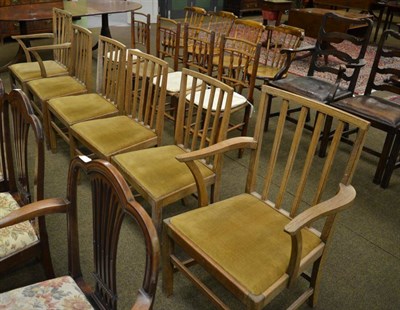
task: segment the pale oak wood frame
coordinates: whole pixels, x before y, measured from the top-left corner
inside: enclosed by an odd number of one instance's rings
[[[163,239],[163,290],[168,295],[172,294],[174,269],[181,271],[221,310],[230,308],[188,269],[193,263],[192,259],[187,265],[174,254],[177,246],[181,248],[231,292],[249,309],[261,309],[286,288],[291,288],[299,276],[304,276],[310,283],[310,287],[289,307],[294,310],[307,300],[313,307],[317,301],[321,274],[320,270],[326,258],[326,252],[331,241],[332,231],[337,213],[351,206],[356,193],[351,183],[367,132],[370,123],[339,110],[309,99],[267,86],[263,86],[259,113],[253,137],[239,137],[230,139],[201,150],[177,156],[178,160],[187,164],[196,179],[199,196],[199,207],[208,206],[208,196],[197,167],[193,164],[193,160],[197,160],[240,148],[251,148],[245,192],[256,197],[265,203],[265,208],[275,208],[291,221],[281,229],[291,236],[292,249],[287,271],[273,284],[258,296],[254,296],[211,258],[206,255],[199,247],[173,226],[170,219],[164,220]],[[255,181],[259,175],[260,153],[263,139],[263,126],[265,122],[265,107],[269,96],[279,97],[281,104],[281,113],[276,127],[275,138],[268,150],[272,151],[265,168],[262,190],[258,194]],[[347,162],[343,166],[337,194],[327,199],[321,195],[327,189],[330,171],[334,169],[333,163],[338,150],[341,134],[347,122],[359,128],[356,140],[350,152],[346,151]],[[322,128],[327,114],[336,119],[338,123],[334,138],[325,161],[320,169],[313,171],[312,166],[317,148],[319,133]],[[302,241],[301,230],[321,218],[326,219],[319,237],[322,241],[307,256],[301,258]],[[286,114],[292,101],[300,105],[301,109],[299,120],[294,131],[291,135],[288,154],[283,157],[278,153],[284,145],[282,139],[285,134]],[[308,148],[302,147],[302,135],[307,132],[304,127],[307,114],[310,109],[318,111],[318,119],[316,123],[316,129],[309,138]],[[313,189],[310,207],[300,213],[299,207],[306,189],[306,184]],[[293,174],[296,157],[301,150],[305,156],[302,161],[301,174]],[[288,194],[289,184],[295,177],[294,186],[289,192],[294,193],[293,200],[287,202],[289,210],[283,210],[283,203]],[[273,173],[283,160],[283,171],[281,180],[275,180]],[[271,188],[274,183],[278,186],[275,201],[271,201]],[[315,171],[316,179],[311,185],[306,182]],[[308,268],[312,268],[311,276],[303,274]],[[212,208],[218,208],[217,202]]]

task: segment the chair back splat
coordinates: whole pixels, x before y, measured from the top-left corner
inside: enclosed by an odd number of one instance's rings
[[[170,58],[172,59],[172,65],[170,65],[174,71],[178,71],[179,55],[180,40],[181,32],[181,23],[174,20],[162,17],[158,15],[157,18],[156,43],[156,56],[164,60]]]
[[[131,14],[131,48],[139,49],[140,45],[143,49],[143,51],[149,54],[151,53],[150,46],[150,22],[151,18],[150,14],[146,14],[138,12],[132,11]]]
[[[351,183],[366,135],[369,123],[357,117],[310,99],[264,85],[253,137],[236,137],[221,142],[204,149],[176,156],[179,161],[187,164],[197,182],[200,208],[183,213],[164,220],[163,235],[163,290],[168,295],[172,294],[175,270],[179,270],[209,297],[211,301],[221,309],[229,309],[228,305],[223,301],[192,272],[190,266],[199,265],[241,301],[249,309],[261,309],[286,288],[291,289],[296,281],[305,280],[309,282],[309,286],[289,308],[296,308],[306,301],[312,306],[316,305],[318,295],[321,269],[331,240],[336,215],[351,206],[356,194]],[[248,148],[252,151],[248,161],[248,170],[245,191],[229,198],[209,204],[207,190],[195,161],[241,148]],[[324,121],[329,116],[335,119],[335,136],[325,159],[314,156]],[[263,137],[263,126],[265,122],[265,109],[271,95],[279,101],[280,115],[274,129],[268,132],[269,137]],[[346,123],[358,128],[358,135],[353,146],[341,145],[341,134]],[[285,119],[291,102],[300,105],[299,120],[295,125]],[[317,112],[316,130],[311,133],[304,129],[307,113],[311,110]],[[311,276],[303,274],[312,269]],[[319,232],[316,227],[323,227]]]
[[[26,207],[26,212],[14,211],[0,221],[1,228],[30,218],[35,215],[43,216],[58,213],[66,213],[67,218],[68,250],[68,276],[64,276],[37,283],[0,294],[0,306],[10,306],[15,309],[40,307],[45,308],[63,309],[72,303],[82,309],[117,309],[117,253],[121,230],[123,222],[128,221],[139,227],[138,232],[142,237],[145,248],[145,270],[141,274],[143,280],[132,309],[151,309],[153,304],[157,285],[160,255],[160,250],[158,238],[154,225],[145,210],[135,200],[126,182],[120,173],[109,162],[102,160],[91,160],[87,157],[81,156],[73,159],[70,163],[67,184],[67,199],[53,198],[39,201]],[[94,286],[86,283],[81,271],[79,242],[82,237],[78,231],[79,226],[78,217],[78,186],[80,173],[85,173],[90,181],[92,196],[92,221],[93,230]],[[32,294],[27,296],[25,292],[29,290]]]

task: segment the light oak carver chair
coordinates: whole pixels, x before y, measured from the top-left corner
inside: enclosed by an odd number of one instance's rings
[[[6,216],[14,210],[22,209],[28,204],[44,198],[44,137],[41,123],[33,111],[28,99],[22,90],[14,90],[9,95],[5,95],[0,101],[3,135],[1,140],[6,152],[1,154],[6,170],[7,191],[0,192],[0,219]],[[34,259],[39,259],[43,266],[45,273],[48,278],[54,277],[54,273],[51,259],[45,222],[44,217],[37,217],[29,221],[25,221],[15,225],[0,229],[0,274],[7,272]]]
[[[52,214],[65,213],[67,221],[68,247],[68,275],[62,276],[0,294],[0,307],[4,307],[16,309],[38,308],[43,309],[117,309],[118,298],[117,291],[117,264],[121,256],[118,252],[118,243],[122,224],[127,222],[138,227],[136,232],[143,236],[143,241],[145,248],[145,270],[138,271],[134,270],[132,276],[143,277],[142,285],[137,293],[132,309],[152,309],[157,285],[160,256],[160,251],[157,233],[151,219],[141,205],[136,202],[126,182],[118,171],[109,162],[102,160],[91,161],[88,157],[76,157],[70,162],[68,178],[67,198],[51,198],[30,204],[12,213],[0,220],[1,229],[7,226],[38,216],[48,216]],[[78,216],[77,189],[80,171],[86,173],[90,182],[92,194],[93,230],[93,286],[86,282],[81,270],[79,241],[82,237],[78,232],[79,225]]]
[[[13,88],[17,88],[21,87],[27,93],[26,83],[31,80],[55,76],[68,75],[71,60],[69,55],[71,46],[72,32],[72,14],[64,10],[57,8],[53,8],[53,14],[52,23],[53,33],[32,34],[12,36],[20,45],[23,49],[27,62],[14,64],[9,66],[10,80]],[[27,46],[25,42],[35,39],[53,39],[53,44],[36,46]],[[53,59],[43,61],[39,54],[40,51],[47,51],[53,51]],[[31,53],[32,54],[37,61],[32,61]]]
[[[122,173],[134,190],[138,192],[151,207],[152,218],[158,230],[161,229],[163,209],[170,204],[196,193],[195,181],[188,168],[175,159],[176,155],[203,148],[226,138],[232,100],[233,89],[225,84],[209,76],[184,68],[182,72],[181,90],[175,126],[174,144],[123,153],[111,157],[111,161]],[[197,163],[206,184],[212,188],[212,199],[217,199],[220,184],[220,180],[215,177],[220,165],[218,156]],[[192,81],[192,86],[200,82],[201,86],[199,90],[192,88],[188,94],[187,89],[187,81],[190,77]],[[194,103],[196,97],[204,98],[199,106]],[[214,104],[216,108],[212,112],[211,108]],[[225,110],[220,109],[224,104]],[[214,100],[215,96],[219,100]]]
[[[350,207],[357,194],[351,183],[365,138],[370,123],[339,110],[309,99],[267,86],[263,86],[260,107],[268,101],[268,96],[275,96],[280,102],[280,115],[272,138],[263,137],[265,109],[257,121],[253,137],[238,137],[226,140],[199,151],[177,155],[178,160],[187,164],[196,179],[199,196],[199,208],[164,220],[162,264],[164,292],[169,296],[173,291],[173,281],[179,281],[179,275],[174,275],[174,270],[179,270],[193,282],[220,309],[229,309],[228,305],[219,298],[190,270],[190,266],[198,264],[242,302],[247,309],[261,309],[286,288],[292,288],[296,281],[305,278],[310,285],[291,306],[296,308],[306,301],[312,306],[316,304],[319,290],[320,274],[332,236],[334,222],[339,212]],[[194,161],[235,149],[247,147],[251,150],[248,167],[247,180],[244,193],[210,204],[200,173]],[[326,158],[314,156],[318,143],[319,133],[328,114],[337,120],[336,132]],[[341,133],[347,122],[359,128],[357,139],[353,147],[343,149],[339,148]],[[292,100],[301,105],[298,124],[288,123],[285,117]],[[311,133],[303,129],[309,109],[318,111],[315,131]],[[315,227],[323,227],[319,232]],[[318,220],[318,226],[313,224]]]

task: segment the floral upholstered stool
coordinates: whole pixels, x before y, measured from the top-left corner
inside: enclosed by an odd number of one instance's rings
[[[0,294],[0,308],[19,309],[31,309],[35,308],[40,309],[78,309],[83,310],[90,309],[94,309],[88,301],[83,293],[72,278],[69,276],[64,276],[52,279],[15,289],[5,293]]]
[[[4,228],[0,229],[0,260],[10,255],[14,254],[18,251],[38,241],[37,235],[32,225],[29,221],[26,221],[21,223]],[[20,207],[14,199],[11,194],[5,192],[0,194],[0,218],[4,217],[13,211],[18,209]]]

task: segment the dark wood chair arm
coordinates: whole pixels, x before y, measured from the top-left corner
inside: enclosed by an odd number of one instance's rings
[[[41,200],[24,206],[12,212],[6,216],[0,219],[0,228],[2,228],[16,224],[27,220],[31,220],[34,218],[46,215],[58,213],[66,213],[69,203],[68,201],[62,198],[51,198],[49,199]]]
[[[280,69],[274,77],[273,80],[278,80],[284,77],[287,73],[290,67],[293,60],[295,60],[295,54],[299,52],[309,52],[311,53],[315,48],[315,46],[309,45],[310,46],[306,46],[293,49],[294,48],[282,48],[280,52],[282,53],[280,54],[286,54],[286,58],[284,66]]]
[[[366,65],[366,63],[365,59],[360,59],[358,62],[354,63],[350,63],[346,64],[346,67],[349,68],[355,68],[362,67]]]

